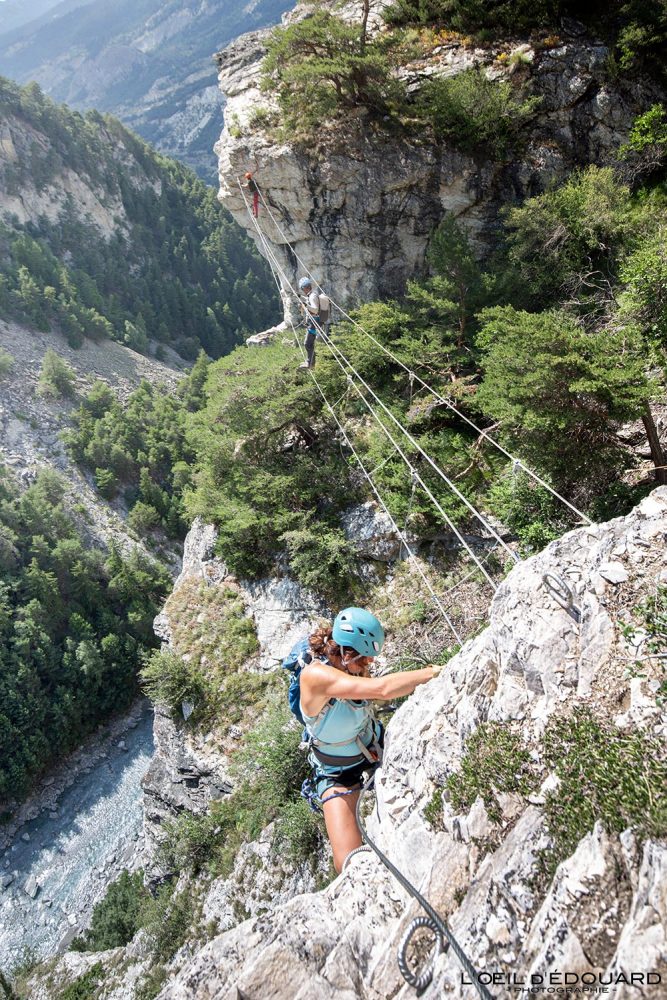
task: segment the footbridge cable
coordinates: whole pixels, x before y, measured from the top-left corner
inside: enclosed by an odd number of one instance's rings
[[[412,382],[416,381],[434,397],[474,430],[482,438],[486,440],[514,464],[519,467],[532,479],[568,508],[585,523],[592,523],[590,518],[579,510],[533,470],[517,457],[511,453],[486,431],[478,426],[449,400],[423,379],[367,330],[342,307],[330,294],[329,299],[341,315],[351,323],[408,374]],[[312,279],[314,284],[319,284],[314,276],[289,240],[280,224],[277,220],[260,187],[257,185],[260,199],[283,242],[289,249],[306,274]]]
[[[350,374],[350,370],[390,418],[444,481],[449,488],[465,505],[515,561],[520,561],[519,556],[511,550],[495,530],[458,489],[409,432],[396,418],[340,350],[333,343],[320,324],[314,321],[323,340],[369,412],[405,463],[412,477],[418,481],[444,520],[466,550],[491,587],[496,590],[496,584],[416,469],[408,456],[399,445]],[[257,228],[263,246],[273,270],[277,270],[286,286],[299,302],[298,293],[288,278],[249,210],[243,189],[239,180],[239,186],[252,222]]]
[[[415,553],[411,547],[405,534],[400,529],[379,491],[373,478],[373,473],[369,473],[332,406],[328,400],[313,371],[309,370],[312,379],[322,398],[325,405],[333,418],[347,445],[360,468],[378,502],[389,519],[393,529],[400,539],[404,549],[408,554],[408,560],[418,572],[435,605],[452,632],[458,644],[462,644],[463,640],[420,564]],[[296,343],[305,360],[305,351],[292,322],[290,322]],[[264,238],[258,226],[260,238],[264,244]],[[277,284],[279,284],[272,266],[272,271]],[[271,254],[270,250],[265,245],[265,251]]]

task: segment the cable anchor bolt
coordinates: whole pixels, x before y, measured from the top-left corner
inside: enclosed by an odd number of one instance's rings
[[[551,572],[547,572],[542,576],[542,581],[546,589],[554,599],[559,606],[569,614],[578,625],[581,621],[581,608],[574,603],[574,595],[571,586],[561,577]]]

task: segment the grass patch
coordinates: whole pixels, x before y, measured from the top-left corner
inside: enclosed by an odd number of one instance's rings
[[[545,806],[548,828],[553,840],[553,848],[544,859],[547,874],[552,875],[559,863],[572,854],[581,838],[600,820],[608,833],[619,833],[631,827],[640,839],[664,837],[667,833],[667,752],[663,743],[643,731],[621,731],[603,724],[585,710],[578,710],[572,718],[553,720],[544,735],[543,752],[545,762],[562,781],[558,789],[548,794]]]
[[[237,589],[230,587],[216,587],[187,580],[168,600],[165,609],[173,628],[173,649],[153,651],[146,658],[141,676],[145,691],[153,701],[167,705],[175,716],[179,714],[185,701],[195,706],[189,721],[192,726],[200,726],[206,722],[230,726],[247,717],[258,717],[266,703],[266,695],[278,682],[275,675],[254,673],[240,668],[258,650],[258,643],[252,619],[246,615],[244,602]]]
[[[529,753],[522,743],[521,737],[506,726],[496,723],[485,723],[479,727],[467,742],[459,771],[449,776],[445,783],[453,808],[460,813],[470,808],[479,795],[483,799],[489,818],[494,822],[500,822],[502,815],[496,796],[496,792],[527,794],[535,787],[536,780]]]
[[[259,648],[252,619],[247,616],[244,602],[238,590],[230,586],[217,587],[190,580],[172,594],[166,604],[165,609],[173,628],[173,645],[182,654],[189,654],[198,659],[205,657],[209,667],[235,671]]]

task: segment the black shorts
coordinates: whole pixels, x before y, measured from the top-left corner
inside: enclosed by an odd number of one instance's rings
[[[364,773],[375,769],[379,765],[373,765],[366,760],[364,763],[346,769],[337,773],[323,773],[315,769],[313,776],[313,780],[317,794],[320,799],[329,790],[337,786],[342,786],[349,789],[362,784]]]

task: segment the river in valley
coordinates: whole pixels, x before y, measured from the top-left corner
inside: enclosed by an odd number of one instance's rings
[[[153,713],[148,703],[141,703],[127,719],[127,725],[98,740],[87,764],[74,768],[57,799],[20,827],[0,855],[0,969],[7,972],[31,958],[46,958],[61,950],[87,923],[94,905],[123,867],[136,868],[140,863],[143,840],[141,780],[153,754]]]

